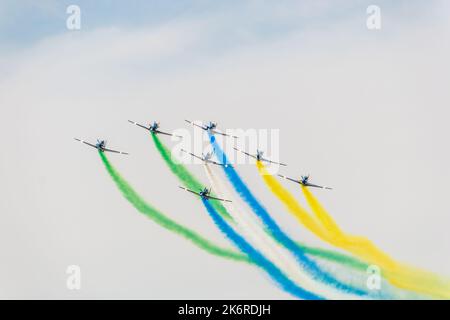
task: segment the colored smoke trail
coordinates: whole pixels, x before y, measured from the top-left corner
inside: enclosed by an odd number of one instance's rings
[[[250,239],[257,244],[259,248],[264,248],[263,253],[267,256],[271,257],[273,262],[279,258],[278,257],[271,247],[271,242],[273,242],[271,238],[267,238],[267,234],[263,233],[257,224],[254,223],[248,218],[249,216],[238,204],[231,196],[224,185],[221,183],[219,178],[214,174],[213,170],[206,162],[204,165],[205,172],[211,185],[217,196],[226,199],[232,200],[232,202],[224,202],[225,207],[235,222],[242,230],[245,238]]]
[[[256,165],[261,176],[266,184],[274,195],[276,195],[289,211],[294,214],[297,219],[301,220],[304,225],[317,236],[322,239],[327,239],[327,230],[323,228],[323,226],[318,223],[317,220],[310,216],[308,212],[300,206],[293,196],[284,188],[282,186],[273,176],[269,174],[265,166],[262,162],[258,161],[257,160]]]
[[[213,168],[207,164],[204,164],[204,169],[213,189],[218,196],[222,198],[232,200],[232,202],[225,202],[224,206],[230,214],[237,225],[242,230],[243,238],[251,240],[257,249],[258,249],[281,270],[286,272],[290,279],[294,280],[304,288],[312,292],[316,292],[322,294],[316,290],[324,286],[317,286],[317,282],[311,281],[311,277],[300,268],[295,259],[279,247],[279,243],[275,242],[273,238],[268,233],[264,232],[256,219],[248,213],[232,198],[230,193],[220,179],[214,172]],[[322,295],[327,297],[342,298],[340,294],[334,295],[326,288],[327,293]]]
[[[363,237],[359,237],[350,235],[345,235],[330,216],[312,195],[307,188],[302,187],[308,202],[318,220],[314,220],[305,209],[301,207],[294,197],[271,175],[267,171],[265,167],[261,162],[257,162],[257,168],[264,181],[271,191],[302,224],[317,236],[324,241],[349,252],[357,256],[370,264],[375,264],[381,268],[386,279],[392,284],[403,289],[415,291],[420,293],[431,294],[441,297],[445,297],[445,292],[443,292],[438,284],[441,280],[432,275],[419,270],[415,271],[411,268],[406,266],[401,266],[386,254],[381,251],[369,240]],[[321,222],[320,226],[316,221]]]
[[[200,191],[205,187],[186,169],[186,167],[179,163],[175,163],[172,159],[172,155],[170,151],[165,147],[157,135],[152,133],[151,135],[154,143],[161,156],[169,168],[176,177],[182,182],[185,187],[190,189]],[[228,220],[232,219],[229,214],[221,203],[218,202],[211,205],[225,218]]]
[[[302,249],[288,236],[284,233],[278,225],[271,217],[267,211],[253,195],[228,160],[225,154],[213,135],[209,132],[210,142],[213,146],[217,157],[221,162],[229,166],[223,166],[223,169],[228,179],[242,199],[249,205],[252,210],[261,220],[268,230],[278,242],[288,249],[297,259],[299,264],[309,272],[316,278],[325,283],[345,292],[365,297],[366,293],[357,288],[344,284],[325,272],[313,261],[307,257]]]
[[[370,265],[359,259],[341,253],[323,249],[321,248],[317,248],[306,246],[303,244],[297,242],[297,245],[308,255],[325,260],[343,265],[343,266],[354,269],[361,272],[365,272]]]
[[[388,281],[398,287],[424,294],[428,294],[439,298],[450,299],[450,280],[441,278],[432,273],[397,262],[378,248],[369,240],[363,237],[355,236],[344,233],[339,227],[334,228],[328,225],[328,231],[330,235],[330,243],[340,247],[352,253],[373,264],[377,265],[383,270]],[[303,187],[301,188],[310,207],[317,216],[328,217],[330,216],[319,202],[307,188]]]
[[[213,189],[218,196],[227,199],[233,200],[233,202],[225,202],[224,205],[227,210],[230,214],[237,225],[242,231],[245,239],[250,239],[261,252],[279,268],[284,269],[276,262],[286,262],[290,266],[288,275],[293,279],[295,274],[297,274],[299,268],[294,260],[294,263],[290,263],[290,258],[285,256],[278,249],[278,244],[266,233],[261,229],[257,222],[253,220],[251,216],[233,199],[224,184],[222,184],[219,178],[213,171],[213,170],[208,164],[204,164],[204,169]]]
[[[152,138],[156,147],[164,161],[171,171],[183,183],[185,187],[196,190],[199,190],[203,188],[201,184],[186,167],[174,162],[171,157],[171,153],[168,149],[162,142],[157,135],[152,135]],[[365,272],[368,266],[368,265],[359,260],[341,253],[336,252],[319,248],[310,247],[300,243],[296,244],[307,254],[322,259],[341,264],[354,269]],[[212,203],[212,204],[219,213],[225,217],[230,217],[230,215],[220,202]]]
[[[126,199],[139,211],[164,228],[177,234],[189,240],[202,249],[214,255],[233,260],[242,262],[253,263],[248,257],[234,251],[227,249],[221,247],[208,240],[196,232],[174,221],[144,201],[112,165],[106,156],[103,152],[98,152],[106,169],[118,188]]]
[[[231,242],[243,252],[249,256],[253,261],[267,272],[269,276],[287,292],[298,298],[303,299],[318,300],[323,298],[305,290],[295,284],[280,271],[272,262],[267,259],[257,250],[229,226],[226,222],[206,199],[201,199],[207,211],[217,226]]]

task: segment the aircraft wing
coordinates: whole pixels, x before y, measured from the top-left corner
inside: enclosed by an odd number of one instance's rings
[[[76,138],[74,138],[75,140],[85,144],[87,145],[95,148],[98,149],[96,145],[90,143],[80,139]]]
[[[157,130],[153,132],[155,132],[155,133],[164,135],[173,136],[181,139],[182,137],[180,136],[165,132]]]
[[[211,133],[217,134],[228,137],[231,137],[237,139],[238,137],[233,135],[229,135],[225,133],[219,131],[215,129],[211,130],[213,132]]]
[[[194,154],[183,149],[181,149],[181,151],[186,153],[192,156],[193,157],[194,157],[203,161],[205,160],[201,157]]]
[[[238,149],[234,147],[232,148],[235,149],[235,150],[240,152],[244,154],[253,158],[257,159],[257,157],[244,151]]]
[[[125,155],[129,155],[129,153],[115,150],[104,148],[103,147],[103,151],[108,152],[116,153]]]
[[[228,200],[215,197],[211,196],[207,195],[209,196],[206,196],[207,199],[216,200],[226,202],[233,202],[230,200]]]
[[[313,187],[325,189],[332,190],[332,188],[318,185],[313,184],[309,183],[307,183],[306,186],[309,187]]]
[[[197,124],[189,120],[185,120],[186,122],[194,126],[196,126],[204,130],[207,130],[207,127]]]
[[[276,162],[263,158],[261,158],[261,160],[269,163],[276,164],[283,166],[287,166],[287,164]]]
[[[130,120],[127,121],[135,125],[145,129],[148,130],[150,130],[150,128],[135,122]]]
[[[221,163],[211,160],[207,160],[206,162],[216,165],[223,166],[227,167],[228,166],[227,164]]]
[[[301,181],[291,178],[288,177],[280,174],[278,174],[279,177],[295,182],[301,184]]]
[[[194,194],[198,196],[199,196],[201,195],[197,192],[193,191],[181,186],[178,187],[186,191]]]

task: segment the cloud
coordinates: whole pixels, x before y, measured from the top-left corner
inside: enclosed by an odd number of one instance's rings
[[[0,162],[4,199],[0,208],[7,216],[1,224],[0,241],[12,267],[32,264],[37,253],[46,257],[35,269],[48,275],[56,263],[63,264],[73,250],[86,252],[83,262],[102,260],[114,266],[117,262],[101,250],[93,251],[92,245],[119,248],[128,241],[141,250],[154,250],[163,256],[153,245],[165,236],[141,220],[134,220],[134,211],[123,204],[102,174],[91,151],[72,143],[73,136],[91,139],[106,137],[112,146],[130,151],[133,156],[128,159],[114,158],[114,162],[149,200],[182,221],[197,227],[213,237],[219,237],[195,204],[170,201],[176,181],[156,161],[147,137],[126,124],[128,118],[142,121],[160,119],[165,128],[173,129],[182,125],[184,118],[219,120],[222,127],[281,128],[281,159],[291,164],[288,174],[311,173],[318,182],[335,186],[334,193],[320,195],[328,209],[347,230],[365,234],[398,259],[443,272],[450,268],[450,261],[442,254],[448,251],[446,187],[450,176],[446,168],[450,155],[446,149],[449,94],[447,88],[449,71],[449,24],[442,11],[449,7],[440,2],[424,11],[422,7],[407,6],[393,10],[383,9],[383,30],[372,33],[365,28],[364,2],[358,2],[351,13],[325,18],[333,12],[343,12],[332,1],[299,12],[276,5],[274,15],[269,9],[274,7],[250,3],[247,10],[237,13],[221,9],[210,16],[209,12],[151,26],[111,26],[52,35],[20,50],[1,56],[0,103],[5,120],[0,129],[7,154]],[[291,234],[300,235],[297,226],[265,191],[252,167],[238,168],[268,207],[281,214],[276,216]],[[197,257],[186,269],[192,276],[198,268],[210,261],[185,247],[182,253]],[[37,278],[25,278],[18,287],[37,294],[44,291],[36,288]],[[170,291],[154,278],[154,291],[167,296]],[[63,295],[56,282],[51,282],[45,294]],[[114,284],[104,282],[100,294],[105,296],[114,291]],[[223,280],[246,271],[230,266]],[[387,219],[405,232],[400,236],[384,224]],[[251,281],[241,292],[258,293]],[[168,241],[164,244],[178,252],[180,243]],[[12,248],[5,248],[17,234],[22,234]],[[1,280],[10,292],[18,284]],[[16,280],[25,275],[0,272]],[[68,251],[64,253],[53,244],[55,239]],[[206,281],[197,290],[213,290]],[[92,273],[101,277],[102,265]],[[278,297],[276,292],[264,291],[271,297]],[[313,242],[303,230],[301,236]],[[131,267],[122,261],[124,271]],[[223,297],[225,290],[213,296]],[[13,252],[23,252],[19,259]],[[138,259],[131,251],[130,259]],[[290,21],[280,28],[281,21]],[[83,240],[77,231],[83,230]],[[136,291],[145,296],[146,290]]]

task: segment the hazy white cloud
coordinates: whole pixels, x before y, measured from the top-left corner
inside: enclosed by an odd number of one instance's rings
[[[177,192],[177,182],[159,160],[147,136],[125,123],[128,118],[143,121],[158,119],[169,129],[182,126],[184,117],[218,120],[225,127],[281,128],[281,160],[291,164],[285,173],[296,174],[310,173],[318,182],[335,186],[333,192],[318,195],[346,230],[368,236],[399,259],[442,272],[449,270],[448,206],[445,193],[450,174],[446,168],[450,155],[446,148],[449,93],[446,87],[449,79],[449,25],[441,10],[448,7],[442,2],[426,12],[427,19],[417,19],[385,10],[382,31],[372,32],[365,28],[365,10],[349,17],[302,26],[269,38],[253,36],[251,27],[234,26],[229,14],[170,22],[158,27],[132,28],[108,28],[57,35],[46,39],[20,53],[3,56],[0,69],[8,71],[0,78],[0,104],[6,120],[0,129],[7,154],[1,161],[3,200],[0,209],[4,213],[0,227],[0,247],[7,257],[0,271],[5,296],[72,297],[65,289],[65,280],[58,276],[70,263],[86,266],[92,282],[81,294],[91,297],[122,297],[122,285],[108,281],[113,277],[127,284],[133,297],[186,298],[280,298],[285,296],[263,280],[255,269],[228,263],[201,253],[194,247],[160,229],[142,217],[121,198],[104,172],[95,154],[71,141],[74,135],[84,138],[107,137],[112,145],[130,151],[133,156],[127,159],[116,157],[112,160],[147,199],[179,220],[225,243],[197,202]],[[317,241],[295,223],[267,191],[251,166],[239,168],[259,196],[290,233],[309,242]],[[228,28],[236,43],[224,46]],[[290,11],[280,6],[276,14],[287,15]],[[193,167],[194,172],[203,177],[201,168]],[[249,279],[243,283],[233,279]]]

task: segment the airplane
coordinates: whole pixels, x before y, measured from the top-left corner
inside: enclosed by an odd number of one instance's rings
[[[212,157],[214,152],[207,152],[206,154],[202,154],[202,156],[199,156],[189,152],[183,149],[181,149],[181,151],[190,155],[207,163],[211,163],[216,165],[223,166],[227,167],[229,165],[221,163],[211,160]]]
[[[189,120],[184,120],[188,123],[194,126],[196,126],[208,132],[210,132],[214,134],[218,134],[223,136],[230,137],[237,139],[238,137],[233,135],[229,135],[224,133],[217,130],[217,122],[214,122],[210,121],[205,125],[200,125],[193,122]]]
[[[211,188],[209,189],[205,187],[204,189],[199,192],[196,192],[186,188],[180,186],[178,187],[188,192],[195,194],[199,196],[203,199],[210,200],[216,200],[226,202],[231,202],[233,201],[210,196],[211,190]]]
[[[109,152],[122,154],[127,155],[130,153],[114,150],[106,148],[107,141],[97,139],[97,143],[95,144],[93,144],[77,138],[74,138],[75,140],[80,142],[97,149],[101,152]]]
[[[322,186],[309,183],[309,175],[303,176],[302,175],[300,180],[298,180],[284,176],[280,174],[277,175],[280,177],[289,180],[307,187],[313,187],[331,190],[333,189],[330,187]]]
[[[287,166],[287,164],[276,162],[263,158],[263,156],[264,152],[257,149],[257,151],[256,155],[253,155],[246,152],[233,147],[236,151],[238,151],[259,161],[275,164],[277,164],[283,166]]]
[[[179,138],[183,138],[180,136],[176,135],[165,132],[159,130],[160,124],[160,123],[155,121],[151,124],[149,124],[149,127],[146,127],[146,126],[130,120],[127,121],[133,124],[149,131],[152,133],[156,134],[160,134],[164,135],[173,136]]]

